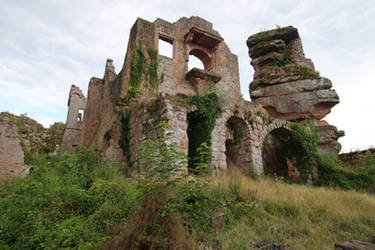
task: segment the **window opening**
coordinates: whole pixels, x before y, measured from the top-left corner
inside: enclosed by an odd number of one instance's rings
[[[202,61],[200,59],[193,55],[189,55],[188,68],[188,70],[190,70],[195,67],[196,68],[198,68],[204,70],[204,65]]]
[[[78,112],[77,118],[77,122],[82,122],[83,121],[84,111],[83,109],[79,109]]]
[[[158,47],[159,55],[165,56],[171,58],[173,58],[173,41],[160,37],[159,40]]]

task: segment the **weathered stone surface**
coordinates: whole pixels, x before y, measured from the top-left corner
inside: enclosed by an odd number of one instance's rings
[[[335,132],[329,127],[327,122],[320,121],[331,111],[331,108],[339,102],[339,98],[336,92],[331,89],[332,83],[326,78],[320,77],[319,73],[315,71],[314,66],[310,59],[306,58],[303,51],[301,40],[296,29],[290,26],[263,32],[250,36],[247,43],[254,70],[254,78],[250,85],[249,89],[251,98],[257,103],[263,105],[272,116],[282,119],[301,122],[308,119],[312,119],[317,128],[321,133],[322,138],[320,140],[319,145],[322,151],[327,152],[333,152],[337,153],[339,148],[337,140],[344,133]]]
[[[339,102],[339,98],[334,90],[326,89],[314,91],[305,92],[288,95],[276,96],[263,97],[256,99],[257,103],[262,105],[274,116],[281,119],[292,120],[304,119],[310,117],[314,119],[320,120],[327,114],[330,112],[331,108]]]
[[[43,154],[55,154],[61,151],[62,138],[65,126],[61,123],[56,123],[48,128],[44,128],[41,124],[30,118],[25,115],[18,116],[7,112],[2,112],[0,115],[0,179],[7,179],[15,176],[22,177],[28,173],[30,167],[24,163],[24,158],[25,152],[32,155]]]
[[[338,154],[341,148],[341,146],[338,142],[339,138],[345,135],[344,131],[341,130],[337,130],[336,126],[328,125],[315,125],[314,128],[319,136],[318,141],[318,145],[321,152],[326,153],[331,153]]]
[[[8,179],[16,176],[21,177],[27,175],[29,171],[29,167],[24,165],[24,154],[20,144],[20,141],[18,133],[18,129],[16,125],[11,123],[7,113],[1,113],[0,116],[0,179]]]
[[[307,79],[317,79],[321,76],[311,68],[302,63],[292,63],[294,64],[289,64],[282,67],[271,65],[267,65],[258,69],[254,68],[256,70],[254,74],[254,80],[250,84],[250,95],[252,90],[254,90],[260,87],[265,87],[269,85],[284,83],[298,80]]]
[[[340,243],[335,243],[335,250],[374,250],[375,248],[375,244],[354,240],[349,241]]]
[[[261,42],[265,42],[275,40],[282,40],[286,42],[290,42],[292,40],[299,38],[298,32],[296,28],[292,26],[286,26],[288,27],[279,28],[271,30],[258,33],[249,37],[246,42],[248,47],[251,48],[257,45]]]
[[[264,55],[270,52],[274,52],[273,51],[281,53],[282,51],[283,53],[286,48],[286,43],[282,40],[270,40],[272,41],[263,42],[253,47],[249,48],[249,56],[252,58],[256,58]]]
[[[205,79],[212,82],[216,83],[221,80],[221,76],[217,74],[211,72],[207,72],[203,70],[197,68],[193,68],[188,72],[186,73],[186,77],[190,82],[192,78],[198,78]]]
[[[308,92],[316,90],[325,89],[331,89],[332,85],[331,81],[326,78],[322,77],[317,79],[307,79],[294,81],[292,82],[288,82],[284,84],[275,85],[257,89],[251,92],[251,98],[254,100],[260,97],[279,96],[294,94],[304,92]]]

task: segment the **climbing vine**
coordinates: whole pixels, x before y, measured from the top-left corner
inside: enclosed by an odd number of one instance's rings
[[[143,51],[142,41],[139,41],[131,60],[130,67],[130,74],[128,88],[126,94],[125,101],[128,102],[132,99],[136,97],[141,93],[139,89],[142,83],[142,79],[146,79],[145,86],[152,92],[158,88],[159,84],[163,81],[164,76],[162,73],[160,78],[158,75],[158,51],[151,48],[147,48],[147,58]]]
[[[299,171],[301,175],[303,181],[307,181],[308,175],[312,173],[313,166],[316,166],[317,158],[319,154],[317,141],[318,137],[314,130],[313,130],[312,126],[306,126],[299,124],[291,124],[292,132],[293,133],[289,133],[284,139],[280,139],[287,143],[285,146],[287,157],[292,160],[295,165]]]
[[[140,41],[139,44],[136,48],[133,56],[130,63],[130,74],[128,87],[126,96],[129,100],[135,97],[139,94],[139,86],[141,85],[142,75],[144,71],[146,65],[146,59],[142,50],[142,45]]]
[[[121,135],[119,140],[118,143],[120,147],[123,151],[124,155],[129,166],[129,167],[132,166],[131,157],[130,145],[131,135],[131,123],[130,125],[131,112],[130,110],[126,110],[125,115],[122,111],[120,118],[121,124]]]
[[[196,166],[200,164],[201,158],[198,157],[198,149],[204,143],[207,147],[208,152],[211,146],[211,134],[215,126],[216,120],[219,116],[221,114],[222,110],[218,97],[216,93],[210,93],[205,95],[197,95],[190,97],[189,102],[191,105],[195,105],[197,107],[197,111],[192,112],[188,114],[188,122],[189,124],[187,132],[189,139],[189,168],[192,172]],[[206,158],[205,161],[209,161]]]

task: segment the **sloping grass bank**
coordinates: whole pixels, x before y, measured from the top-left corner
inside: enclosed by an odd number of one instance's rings
[[[252,209],[238,219],[231,220],[226,229],[216,233],[215,237],[219,239],[224,249],[242,249],[253,248],[256,243],[261,241],[286,243],[295,249],[332,249],[335,242],[351,240],[353,239],[367,241],[371,241],[371,236],[375,234],[375,195],[342,190],[293,184],[286,184],[281,181],[266,179],[260,179],[256,180],[245,177],[237,173],[224,175],[213,181],[213,189],[237,196],[240,203],[252,203]]]
[[[193,177],[184,175],[182,169],[187,163],[186,156],[178,150],[176,144],[165,145],[165,138],[161,136],[157,142],[146,140],[138,168],[126,173],[108,165],[101,158],[101,152],[95,148],[77,148],[74,154],[66,153],[61,159],[56,156],[49,156],[39,162],[29,176],[0,184],[0,249],[206,249],[254,249],[268,243],[277,243],[285,249],[332,249],[335,242],[355,239],[369,242],[375,231],[375,196],[372,194],[336,189],[284,183],[282,180],[256,179],[245,177],[238,172],[229,172],[213,177]]]

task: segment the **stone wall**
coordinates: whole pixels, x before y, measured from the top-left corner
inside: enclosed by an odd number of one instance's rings
[[[360,161],[360,156],[366,154],[366,153],[375,154],[375,148],[370,148],[370,149],[359,151],[350,152],[346,153],[339,154],[338,157],[341,162],[342,166],[348,168],[352,169],[356,169],[359,167]]]
[[[8,179],[12,177],[19,176],[23,176],[27,175],[29,171],[29,167],[24,164],[24,154],[20,144],[20,141],[18,133],[18,129],[16,125],[11,123],[10,119],[6,113],[1,113],[0,116],[0,179]]]
[[[0,178],[5,179],[17,176],[24,177],[28,172],[30,167],[33,162],[33,158],[39,155],[56,154],[61,151],[62,139],[64,131],[65,125],[61,123],[56,123],[48,128],[45,128],[34,120],[25,115],[17,116],[7,112],[2,112],[0,115]]]

